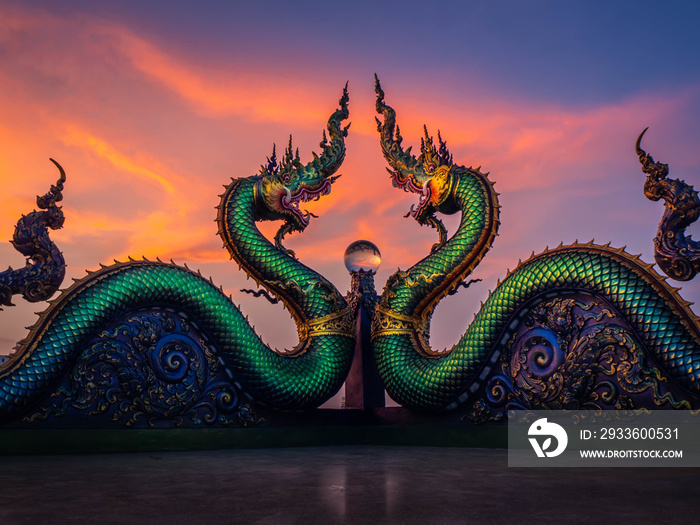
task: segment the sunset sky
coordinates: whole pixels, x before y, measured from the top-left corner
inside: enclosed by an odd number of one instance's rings
[[[406,269],[427,254],[437,235],[403,216],[417,199],[392,187],[380,152],[374,117],[373,74],[379,74],[389,104],[396,109],[405,144],[419,148],[423,124],[446,139],[457,163],[491,172],[502,206],[500,235],[473,277],[484,280],[440,303],[432,329],[434,347],[450,346],[459,338],[498,279],[533,252],[573,240],[611,242],[653,263],[652,239],[664,207],[643,197],[644,178],[633,148],[637,135],[649,125],[643,146],[655,159],[670,164],[670,175],[700,187],[700,4],[692,2],[597,1],[343,2],[280,1],[160,2],[0,1],[0,260],[2,268],[24,264],[9,242],[17,218],[35,208],[35,195],[45,193],[58,176],[49,156],[62,164],[68,175],[64,196],[65,227],[51,235],[64,253],[69,269],[64,286],[102,263],[144,256],[189,264],[225,288],[271,346],[290,347],[297,343],[292,322],[281,308],[237,291],[251,285],[222,248],[214,222],[218,194],[230,178],[254,175],[276,144],[282,148],[291,134],[304,162],[308,162],[348,80],[351,125],[342,173],[330,196],[306,207],[318,216],[303,234],[288,237],[287,244],[304,263],[331,279],[343,293],[350,287],[342,255],[354,240],[368,239],[381,249],[383,261],[375,280],[378,292],[396,268]],[[0,312],[0,353],[8,353],[45,305],[28,305],[16,296],[16,306]],[[684,284],[683,297],[700,301],[700,283]],[[453,232],[457,217],[445,220]]]

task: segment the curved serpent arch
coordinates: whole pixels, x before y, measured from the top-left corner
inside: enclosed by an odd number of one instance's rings
[[[290,144],[279,164],[275,152],[257,176],[235,179],[227,186],[218,209],[219,233],[232,257],[257,283],[284,302],[297,323],[300,343],[287,353],[278,353],[267,347],[228,297],[211,282],[188,268],[156,261],[128,261],[93,271],[52,300],[10,361],[0,369],[0,418],[5,421],[21,418],[32,420],[61,417],[72,409],[131,425],[144,418],[151,424],[180,424],[189,417],[190,424],[254,424],[256,419],[242,399],[242,394],[261,404],[280,409],[304,409],[318,406],[340,389],[349,369],[354,349],[354,318],[341,293],[327,280],[298,261],[281,243],[287,233],[304,231],[311,217],[299,208],[300,203],[327,195],[338,176],[334,175],[344,159],[348,95],[346,86],[336,111],[331,116],[321,144],[322,154],[304,166]],[[273,245],[254,225],[258,220],[283,220]],[[61,227],[45,220],[38,245],[49,241],[46,227]],[[41,262],[47,260],[37,252],[26,256]],[[6,286],[5,297],[19,292]],[[6,274],[8,282],[18,282],[17,276]],[[49,211],[56,213],[55,198]],[[26,230],[21,220],[17,230]]]
[[[384,102],[384,92],[376,79],[377,109],[384,121],[377,120],[381,146],[395,187],[419,194],[419,202],[409,213],[417,222],[438,229],[439,240],[429,255],[407,270],[397,272],[387,282],[374,317],[372,339],[380,374],[391,397],[401,404],[414,409],[435,410],[470,405],[474,419],[502,419],[507,408],[619,408],[649,405],[683,407],[697,405],[700,392],[700,335],[698,320],[684,300],[647,264],[621,250],[591,243],[562,246],[530,258],[522,263],[497,286],[457,344],[446,353],[437,353],[429,347],[429,323],[436,303],[460,286],[490,248],[498,228],[498,197],[489,178],[479,170],[456,165],[440,135],[437,147],[426,130],[418,159],[403,149],[394,110]],[[457,230],[450,239],[435,212],[463,214]],[[669,377],[675,390],[672,394],[667,387]]]

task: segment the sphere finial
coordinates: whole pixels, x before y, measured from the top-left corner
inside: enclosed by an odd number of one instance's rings
[[[353,273],[362,272],[375,274],[381,263],[381,254],[378,248],[372,243],[366,240],[359,240],[350,244],[346,250],[344,256],[344,263],[349,272]]]

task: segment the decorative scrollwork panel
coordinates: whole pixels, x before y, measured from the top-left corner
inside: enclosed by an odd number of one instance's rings
[[[169,427],[218,425],[223,426],[254,426],[264,421],[246,399],[212,346],[196,325],[184,314],[162,309],[150,308],[125,314],[107,325],[86,345],[78,357],[65,383],[31,415],[25,418],[27,422],[67,417],[73,421],[77,411],[83,416],[111,421],[130,427],[136,426]]]
[[[693,400],[677,395],[677,388],[645,355],[644,349],[631,329],[604,300],[582,293],[571,293],[544,300],[521,314],[521,322],[502,338],[501,352],[494,365],[481,384],[466,418],[478,422],[503,420],[508,410],[554,410],[558,409],[581,410],[656,408],[693,408]]]

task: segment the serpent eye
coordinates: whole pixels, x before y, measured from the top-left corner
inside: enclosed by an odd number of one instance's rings
[[[430,171],[430,172],[434,171],[436,167],[435,164],[431,163],[428,167],[428,171]]]

